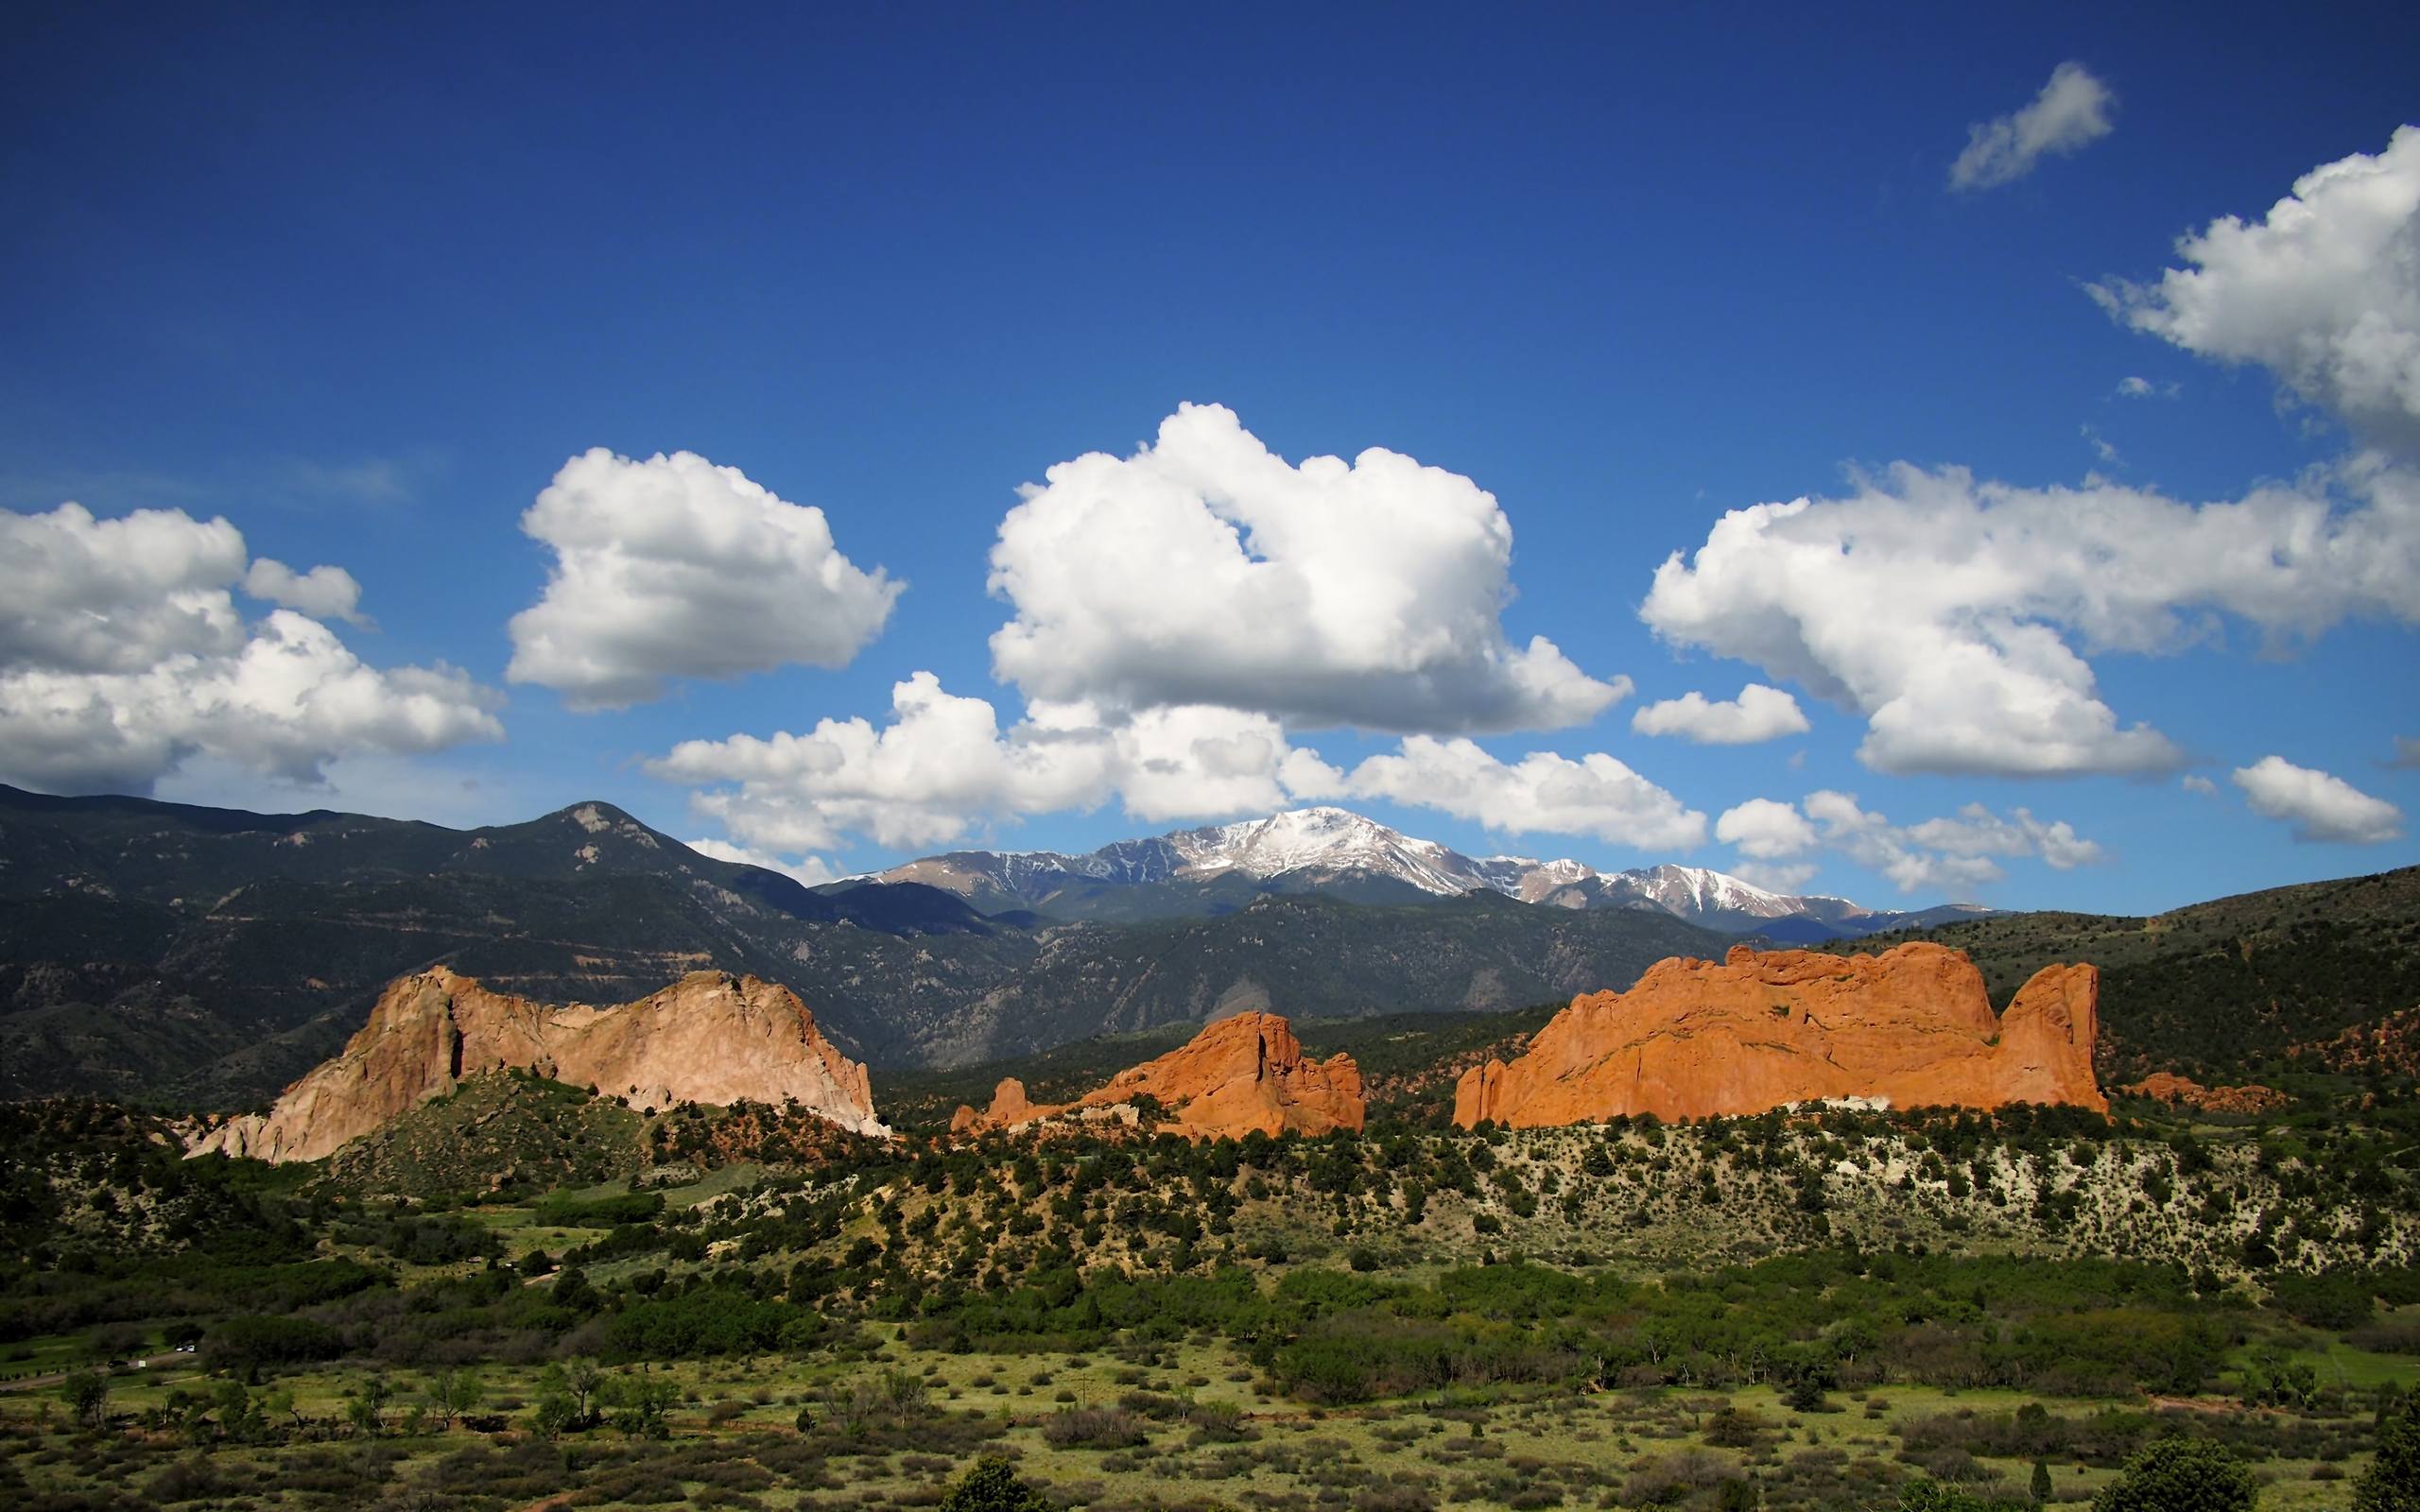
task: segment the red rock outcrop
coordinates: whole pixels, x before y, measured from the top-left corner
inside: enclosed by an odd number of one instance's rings
[[[1650,1112],[1664,1120],[1754,1113],[1794,1103],[1861,1098],[1893,1107],[1952,1105],[1987,1108],[2018,1102],[2074,1105],[2107,1111],[2092,1072],[2099,975],[2091,965],[2047,967],[2020,988],[2004,1018],[1994,1016],[1980,973],[1962,953],[1930,943],[1910,943],[1875,957],[1735,947],[1722,964],[1676,957],[1656,964],[1628,992],[1582,995],[1545,1027],[1519,1059],[1472,1068],[1457,1083],[1455,1119],[1465,1128],[1484,1120],[1517,1126],[1544,1126]]]
[[[699,971],[645,999],[615,1006],[552,1005],[493,991],[441,966],[391,982],[345,1050],[286,1089],[268,1114],[241,1116],[199,1135],[190,1153],[219,1152],[277,1161],[318,1160],[425,1100],[447,1093],[464,1076],[509,1068],[527,1070],[640,1107],[667,1108],[680,1102],[723,1105],[745,1101],[779,1106],[794,1100],[808,1111],[856,1133],[888,1135],[874,1113],[867,1069],[842,1057],[821,1037],[807,1007],[785,987],[752,976]]]
[[[2125,1093],[2207,1111],[2235,1114],[2258,1114],[2289,1107],[2293,1099],[2284,1092],[2260,1085],[2206,1087],[2176,1074],[2160,1071],[2136,1083],[2118,1089]]]
[[[1309,1134],[1363,1126],[1365,1107],[1360,1073],[1349,1056],[1340,1054],[1323,1062],[1308,1059],[1286,1019],[1264,1012],[1247,1012],[1209,1024],[1184,1046],[1123,1073],[1070,1105],[1031,1104],[1023,1084],[1011,1077],[999,1083],[990,1108],[982,1112],[961,1105],[952,1122],[953,1133],[1010,1128],[1058,1116],[1106,1114],[1148,1095],[1163,1109],[1156,1128],[1196,1139],[1239,1137],[1254,1129],[1272,1136],[1288,1130]]]

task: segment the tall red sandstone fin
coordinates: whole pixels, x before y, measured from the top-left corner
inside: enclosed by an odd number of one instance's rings
[[[1457,1085],[1455,1118],[1464,1127],[1484,1121],[1540,1127],[1644,1112],[1669,1119],[1753,1113],[1790,1104],[1858,1098],[1901,1107],[1939,1104],[1991,1108],[2016,1101],[2073,1104],[2106,1111],[2090,1068],[2097,1025],[2097,974],[2090,966],[2050,968],[2019,993],[2005,1025],[1993,1014],[1980,973],[1961,952],[1917,941],[1878,955],[1837,956],[1816,952],[1731,949],[1722,964],[1676,957],[1657,963],[1628,992],[1582,995],[1538,1033],[1522,1057],[1466,1071]]]
[[[2001,1022],[2000,1052],[2010,1101],[2074,1104],[2105,1113],[2108,1106],[2094,1078],[2091,1057],[2098,1032],[2098,971],[2089,964],[2045,966],[2018,990]]]
[[[441,966],[390,983],[344,1051],[290,1086],[268,1113],[234,1119],[199,1138],[191,1153],[217,1151],[278,1161],[318,1160],[478,1072],[526,1069],[640,1105],[794,1103],[856,1133],[888,1136],[873,1111],[870,1076],[863,1065],[842,1057],[820,1033],[807,1007],[785,987],[751,976],[699,971],[647,998],[615,1006],[552,1005],[493,991]]]
[[[1004,1078],[996,1085],[993,1100],[984,1117],[985,1122],[994,1127],[1012,1127],[1056,1112],[1059,1108],[1046,1105],[1036,1105],[1030,1101],[1027,1089],[1019,1079]]]
[[[1063,1108],[1027,1104],[1023,1087],[1004,1080],[990,1110],[971,1125],[979,1129],[1007,1127],[1075,1109],[1105,1108],[1149,1095],[1166,1110],[1165,1128],[1198,1140],[1240,1135],[1255,1129],[1272,1135],[1290,1129],[1311,1134],[1363,1126],[1365,1097],[1357,1066],[1341,1053],[1322,1063],[1306,1057],[1286,1019],[1254,1010],[1208,1024],[1185,1045],[1144,1064],[1121,1071],[1105,1086]]]

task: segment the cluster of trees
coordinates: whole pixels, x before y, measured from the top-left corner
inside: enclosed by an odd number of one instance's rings
[[[2201,1390],[2216,1374],[2243,1315],[2238,1305],[2202,1298],[2182,1270],[2118,1262],[1926,1258],[1838,1251],[1638,1281],[1516,1263],[1452,1270],[1425,1284],[1325,1269],[1297,1269],[1265,1292],[1243,1266],[1223,1266],[1205,1276],[1085,1277],[1063,1267],[994,1292],[929,1293],[910,1337],[923,1347],[990,1352],[1092,1346],[1122,1328],[1144,1339],[1211,1330],[1235,1340],[1290,1391],[1310,1401],[1349,1402],[1494,1380],[1712,1386],[1762,1383],[1805,1391],[1893,1380],[1953,1386],[2007,1385],[2060,1394]]]

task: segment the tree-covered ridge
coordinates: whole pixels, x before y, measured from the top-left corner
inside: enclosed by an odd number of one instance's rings
[[[1361,1071],[1372,1115],[1443,1125],[1451,1107],[1453,1077],[1473,1058],[1516,1052],[1525,1039],[1562,1009],[1561,1000],[1496,1013],[1397,1013],[1353,1019],[1289,1020],[1307,1056],[1317,1059],[1348,1053]],[[1107,1083],[1117,1073],[1178,1047],[1198,1032],[1191,1024],[1180,1024],[1126,1035],[1103,1036],[1067,1043],[1039,1053],[941,1071],[902,1071],[883,1074],[876,1088],[882,1115],[896,1128],[931,1133],[945,1129],[957,1106],[985,1107],[1000,1078],[1018,1078],[1035,1102],[1063,1103]]]
[[[2298,1070],[2364,1074],[2375,1069],[2408,1074],[2420,1066],[2408,1034],[2420,1005],[2420,867],[2370,876],[2256,892],[2140,919],[2047,912],[2013,914],[1824,945],[1841,954],[1875,954],[1918,938],[1964,950],[1983,971],[1996,1002],[2003,1004],[2031,973],[2055,961],[2088,961],[2101,969],[2101,1040],[2097,1061],[2105,1082],[2131,1082],[2154,1070],[2179,1071],[2205,1081],[2243,1081]]]

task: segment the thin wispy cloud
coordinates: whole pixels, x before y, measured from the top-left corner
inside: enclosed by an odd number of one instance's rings
[[[2009,183],[2031,174],[2044,157],[2071,155],[2112,131],[2111,112],[2118,99],[2108,86],[2079,63],[2071,60],[2059,64],[2035,98],[2020,110],[1971,126],[1968,144],[1950,167],[1949,181],[1952,188],[1963,192]]]
[[[2180,385],[2173,381],[2155,383],[2138,375],[2130,375],[2120,380],[2115,391],[2118,397],[2132,399],[2173,399],[2180,393]]]

